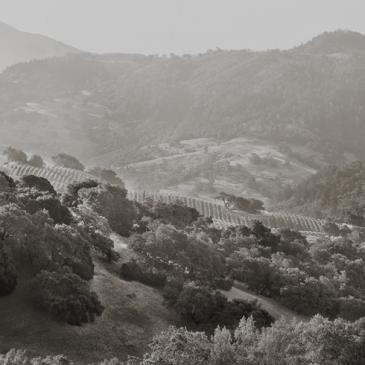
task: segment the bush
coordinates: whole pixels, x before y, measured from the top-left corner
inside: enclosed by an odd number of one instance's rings
[[[43,168],[44,166],[44,162],[41,156],[37,155],[33,155],[28,161],[28,164],[34,167],[39,168]]]
[[[0,171],[0,191],[5,191],[13,189],[16,187],[14,180],[2,171]]]
[[[111,229],[115,232],[123,236],[129,236],[136,218],[136,211],[133,203],[126,198],[127,192],[126,190],[116,186],[106,185],[98,185],[97,187],[89,189],[83,189],[79,194],[81,201],[88,205],[97,213],[108,220]]]
[[[22,186],[25,186],[30,188],[34,188],[40,191],[49,193],[55,195],[57,194],[54,188],[50,182],[47,179],[33,175],[26,175],[28,176],[23,176],[20,181]]]
[[[227,208],[231,208],[236,209],[254,214],[258,214],[261,211],[265,209],[264,207],[264,203],[261,201],[256,199],[250,198],[252,199],[246,199],[242,197],[236,196],[222,192],[221,192],[217,198],[217,199],[221,199]]]
[[[217,278],[214,280],[214,284],[215,288],[222,290],[228,291],[232,288],[233,284],[234,281],[230,278]]]
[[[260,328],[270,326],[273,320],[269,313],[259,308],[255,302],[248,302],[240,300],[234,300],[231,302],[219,292],[212,293],[207,288],[187,286],[181,292],[175,304],[175,309],[188,324],[195,326],[200,329],[212,330],[217,326],[224,326],[228,328],[233,328],[237,326],[242,317],[248,318],[252,316],[255,322],[256,326]]]
[[[126,280],[137,281],[143,284],[153,287],[160,288],[164,287],[166,280],[166,275],[161,272],[154,272],[150,269],[145,271],[134,259],[132,261],[122,264],[120,272],[122,277]]]
[[[140,267],[135,260],[133,260],[128,262],[121,265],[120,273],[122,277],[126,280],[131,281],[139,281],[140,278],[142,274],[142,271]]]
[[[272,325],[259,331],[255,328],[252,318],[241,320],[239,325],[232,333],[226,329],[217,328],[213,336],[209,337],[202,333],[196,332],[190,332],[185,328],[178,328],[171,327],[155,337],[149,347],[149,352],[139,364],[162,364],[221,365],[311,365],[315,364],[328,365],[363,365],[365,356],[365,323],[363,319],[354,323],[338,320],[332,322],[317,315],[309,321],[298,323],[283,318]]]
[[[12,256],[5,247],[0,247],[0,297],[8,295],[12,293],[16,287],[17,283],[17,272],[14,261],[13,262]]]
[[[14,162],[27,163],[27,157],[26,153],[21,150],[16,149],[10,146],[4,150],[3,153],[7,158],[7,161],[10,162]]]
[[[0,365],[73,365],[73,363],[66,358],[66,357],[62,355],[52,356],[48,356],[43,358],[39,357],[35,358],[31,358],[27,355],[25,351],[12,349],[4,355],[0,354]]]
[[[155,202],[153,201],[148,201],[143,204],[138,206],[140,213],[140,218],[147,216],[159,221],[165,224],[169,224],[173,225],[178,228],[182,229],[188,226],[197,221],[200,216],[199,212],[196,209],[188,207],[181,202],[169,203],[164,203],[160,201]]]
[[[63,204],[64,204],[69,207],[76,207],[82,202],[79,196],[79,191],[83,189],[89,189],[96,188],[99,184],[97,181],[93,180],[88,180],[86,181],[78,182],[68,185],[67,189],[67,193],[63,195],[62,200]]]
[[[124,188],[125,186],[124,182],[120,179],[116,173],[112,170],[99,167],[94,167],[87,172],[99,178],[112,185],[116,185],[121,187]]]
[[[57,155],[52,157],[53,162],[57,165],[62,167],[67,168],[84,171],[85,168],[83,164],[75,157],[64,153],[61,153]]]
[[[62,205],[60,201],[57,198],[47,195],[44,196],[40,196],[35,199],[27,199],[24,203],[24,207],[27,212],[31,214],[44,209],[48,211],[49,215],[54,221],[57,224],[64,224],[69,225],[74,220],[70,211],[66,206]]]
[[[33,301],[43,309],[48,312],[60,321],[73,325],[80,325],[84,323],[93,322],[96,316],[100,316],[104,308],[99,301],[96,294],[90,291],[87,283],[78,276],[74,274],[65,272],[56,272],[42,271],[34,278],[31,284]]]
[[[358,318],[362,318],[365,317],[365,300],[357,298],[351,297],[348,297],[344,298],[340,298],[339,303],[339,317],[340,317],[347,320],[354,321],[358,319]]]

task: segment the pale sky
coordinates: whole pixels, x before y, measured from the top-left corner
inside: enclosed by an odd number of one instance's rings
[[[304,42],[325,31],[340,29],[348,29],[365,33],[365,0],[0,0],[0,20],[19,29],[34,33],[40,33],[87,51],[95,52],[142,53],[146,54],[197,53],[218,47],[225,49],[252,49],[261,50],[271,48],[289,48]]]

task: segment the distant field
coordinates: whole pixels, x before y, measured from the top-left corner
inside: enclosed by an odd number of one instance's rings
[[[310,152],[300,146],[300,156],[306,156],[300,160],[296,159],[297,146],[286,145],[284,148],[271,142],[250,138],[237,138],[221,143],[211,138],[199,138],[190,140],[185,140],[172,144],[165,143],[154,146],[150,146],[144,159],[125,165],[121,164],[117,153],[103,155],[97,162],[101,164],[108,164],[122,175],[129,188],[137,190],[149,190],[144,186],[148,180],[148,185],[154,184],[154,190],[165,189],[177,191],[198,197],[213,198],[221,191],[246,197],[261,199],[269,206],[271,195],[289,184],[294,184],[318,171],[311,164],[314,158]],[[315,160],[320,164],[324,164],[320,157]],[[254,157],[260,161],[255,162]]]

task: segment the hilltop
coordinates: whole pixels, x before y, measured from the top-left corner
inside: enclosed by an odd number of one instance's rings
[[[42,131],[44,153],[52,149],[48,136],[57,134],[60,144],[64,142],[69,152],[89,157],[121,149],[121,160],[133,160],[139,148],[146,145],[200,137],[216,138],[223,141],[242,136],[253,136],[271,141],[307,145],[328,158],[337,159],[348,152],[363,158],[365,151],[362,143],[364,113],[365,71],[364,36],[354,33],[337,32],[320,36],[303,46],[287,51],[210,51],[202,55],[165,57],[134,55],[71,55],[64,58],[21,64],[8,69],[0,78],[2,112],[0,118],[6,131],[0,141],[15,144],[19,129],[31,132],[23,139],[24,149],[35,148],[35,133]]]
[[[325,54],[348,53],[365,53],[365,37],[361,33],[355,32],[348,30],[338,30],[334,32],[326,32],[314,38],[310,41],[303,45],[297,48],[305,52],[309,52]]]
[[[168,57],[118,54],[101,55],[77,54],[12,66],[0,75],[0,145],[10,145],[49,157],[61,151],[77,156],[88,164],[97,164],[114,168],[133,188],[182,190],[191,194],[201,195],[202,191],[211,198],[222,191],[243,196],[252,196],[268,201],[286,185],[293,185],[329,164],[339,164],[365,159],[365,148],[362,140],[365,133],[365,69],[364,36],[355,32],[338,31],[323,34],[303,45],[286,51],[271,50],[266,52],[217,50],[194,56],[172,56]],[[194,163],[195,168],[187,167],[190,162]]]
[[[20,31],[0,21],[0,42],[1,46],[0,59],[0,72],[9,66],[22,62],[26,62],[38,59],[57,57],[61,57],[71,53],[78,53],[78,50],[62,43],[41,35],[28,33]]]

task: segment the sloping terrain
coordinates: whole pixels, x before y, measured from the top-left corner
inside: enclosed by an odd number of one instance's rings
[[[71,326],[55,322],[53,318],[46,317],[44,313],[37,312],[27,300],[27,285],[19,286],[12,295],[1,299],[0,304],[0,351],[5,352],[12,348],[26,348],[29,353],[35,355],[45,355],[62,353],[79,364],[93,363],[108,358],[118,357],[124,359],[129,355],[142,355],[153,336],[176,322],[174,315],[163,303],[163,298],[156,290],[138,283],[122,281],[114,271],[116,268],[110,267],[104,263],[96,260],[95,275],[90,286],[98,295],[105,308],[104,314],[93,323],[79,327]]]
[[[76,53],[80,52],[76,49],[54,40],[37,34],[32,34],[20,31],[4,23],[0,22],[0,43],[1,47],[0,58],[0,72],[4,70],[7,67],[22,62],[27,62],[39,59],[64,56],[70,53]]]
[[[155,190],[178,191],[184,194],[208,199],[215,199],[222,191],[235,195],[254,198],[264,201],[266,207],[270,206],[272,198],[287,186],[296,184],[315,173],[316,169],[311,166],[311,162],[315,157],[315,153],[306,148],[299,148],[295,145],[289,145],[284,149],[272,142],[253,138],[242,137],[222,142],[212,138],[205,138],[186,140],[173,143],[165,143],[150,148],[150,158],[144,161],[140,161],[123,166],[118,163],[118,159],[109,154],[100,158],[88,162],[104,165],[112,162],[112,168],[120,174],[129,187],[136,190]],[[317,163],[325,165],[324,161],[317,159]]]
[[[293,320],[302,321],[307,319],[303,316],[298,314],[289,309],[272,299],[264,297],[260,295],[249,292],[248,290],[244,288],[244,284],[235,281],[234,287],[228,291],[222,291],[230,301],[235,299],[247,301],[255,301],[259,304],[261,308],[267,311],[272,316],[277,320],[283,317],[288,320]]]
[[[214,51],[194,56],[177,56],[165,57],[115,54],[110,55],[73,54],[66,57],[38,61],[11,67],[0,75],[0,145],[9,145],[48,157],[63,152],[75,155],[89,165],[101,165],[115,169],[127,183],[129,188],[137,190],[171,190],[206,198],[213,198],[222,191],[236,195],[264,200],[267,208],[279,192],[288,185],[294,185],[329,164],[339,164],[363,159],[365,155],[363,140],[365,133],[365,65],[364,36],[358,33],[338,31],[324,34],[302,46],[286,51]]]
[[[282,197],[282,201],[279,207],[304,214],[320,217],[331,217],[337,220],[347,221],[354,225],[365,226],[365,168],[363,163],[358,161],[353,163],[340,166],[330,166],[321,170],[316,174],[304,180],[293,188],[288,190]]]
[[[140,147],[161,143],[201,137],[226,141],[233,138],[247,136],[270,140],[276,144],[289,142],[309,147],[330,162],[343,160],[346,153],[354,154],[359,158],[365,155],[362,139],[364,128],[365,56],[362,34],[348,32],[336,32],[322,35],[306,45],[286,51],[253,52],[249,51],[216,51],[196,56],[164,57],[133,55],[80,55],[59,59],[40,61],[12,67],[0,77],[0,121],[4,131],[0,143],[17,144],[23,149],[52,153],[54,149],[49,141],[58,137],[57,148],[63,143],[65,152],[73,153],[82,158],[92,158],[118,150],[120,162],[134,162],[147,159]],[[19,131],[28,131],[23,140],[19,141]],[[35,144],[37,133],[42,137],[41,143]]]
[[[129,191],[128,194],[129,199],[140,202],[144,202],[147,197],[156,200],[171,202],[178,200],[195,209],[204,216],[214,218],[218,227],[223,227],[240,224],[249,225],[256,220],[260,220],[266,225],[272,228],[288,228],[302,231],[321,232],[324,221],[300,215],[288,214],[285,211],[267,214],[256,215],[242,212],[235,212],[225,209],[221,201],[208,200],[195,198],[176,192],[161,192]],[[68,185],[74,182],[78,182],[93,179],[94,177],[86,173],[80,171],[58,167],[36,168],[25,164],[11,163],[3,166],[2,169],[10,176],[15,179],[28,175],[33,175],[43,177],[49,180],[58,191],[65,191]]]

